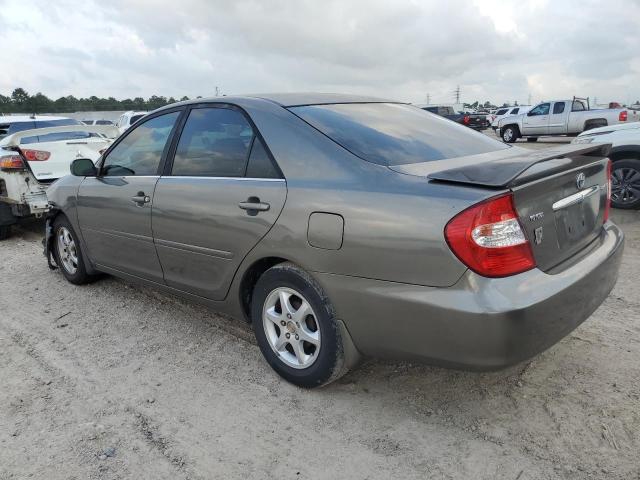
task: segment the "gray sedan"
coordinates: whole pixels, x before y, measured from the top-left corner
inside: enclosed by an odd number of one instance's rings
[[[496,369],[524,360],[551,346],[585,320],[604,301],[616,282],[623,246],[623,233],[609,220],[610,176],[609,145],[569,145],[533,152],[504,144],[411,105],[369,98],[320,94],[286,94],[202,99],[174,104],[151,113],[117,140],[96,164],[82,158],[72,163],[72,173],[49,187],[50,212],[44,253],[71,283],[84,284],[106,273],[178,294],[251,322],[265,360],[285,379],[303,387],[317,387],[339,378],[364,355],[423,360],[440,365],[476,369]]]

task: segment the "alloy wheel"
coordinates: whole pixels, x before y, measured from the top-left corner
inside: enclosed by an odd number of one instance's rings
[[[59,257],[63,267],[70,275],[74,275],[78,269],[78,256],[75,242],[71,233],[66,227],[62,226],[58,229],[57,238],[57,245]]]
[[[287,287],[279,287],[270,292],[264,303],[262,317],[267,340],[271,348],[287,366],[297,369],[308,368],[317,360],[321,345],[320,331],[316,316],[310,304],[299,292]]]
[[[612,190],[611,195],[614,202],[618,204],[629,204],[637,202],[640,200],[640,172],[634,168],[628,167],[622,167],[613,170],[611,179],[612,183]]]

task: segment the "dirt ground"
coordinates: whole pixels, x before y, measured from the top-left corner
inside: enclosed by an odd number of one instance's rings
[[[640,479],[640,213],[615,211],[613,217],[627,233],[625,257],[618,285],[608,299],[589,320],[557,345],[531,361],[498,373],[468,373],[406,363],[369,361],[334,384],[316,391],[300,390],[279,379],[263,361],[250,329],[240,321],[221,317],[203,307],[109,277],[81,288],[65,282],[59,272],[50,272],[41,253],[41,223],[17,230],[12,238],[0,243],[0,479],[89,479],[392,479]]]

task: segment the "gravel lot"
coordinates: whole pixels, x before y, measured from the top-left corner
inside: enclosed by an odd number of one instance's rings
[[[369,361],[334,384],[315,392],[300,390],[279,379],[264,363],[250,329],[240,321],[221,317],[204,308],[109,277],[80,288],[65,282],[59,272],[50,272],[41,253],[41,223],[18,230],[10,240],[0,242],[0,478],[93,479],[325,478],[480,479],[640,479],[640,274],[640,212],[614,211],[613,217],[628,235],[621,277],[612,295],[588,321],[553,348],[527,363],[496,373],[467,373],[412,364]],[[542,149],[550,143],[519,144]]]

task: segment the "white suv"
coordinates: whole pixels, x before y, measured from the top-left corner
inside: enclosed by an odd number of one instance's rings
[[[116,125],[120,132],[120,134],[124,133],[128,128],[148,113],[145,111],[127,111],[120,116],[117,121]]]
[[[504,107],[497,110],[493,116],[493,118],[491,126],[495,132],[498,128],[498,123],[501,119],[511,115],[515,115],[520,113],[524,113],[528,112],[531,107],[529,106],[516,106],[512,107]]]

